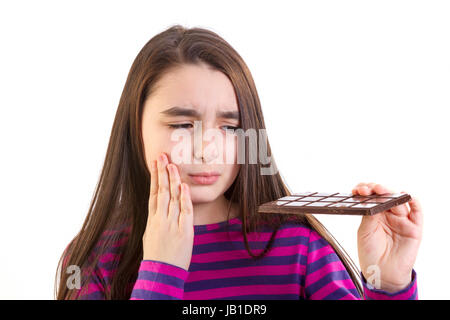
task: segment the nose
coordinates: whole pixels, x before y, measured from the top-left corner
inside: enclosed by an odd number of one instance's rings
[[[203,134],[202,121],[195,121],[194,128],[194,146],[193,151],[195,160],[197,160],[208,163],[214,161],[219,155],[219,150],[222,146],[219,145],[221,140],[218,136],[220,132],[212,128],[206,128]]]

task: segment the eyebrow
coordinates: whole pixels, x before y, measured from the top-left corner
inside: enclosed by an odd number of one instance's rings
[[[169,116],[177,117],[178,116],[185,116],[189,117],[200,118],[200,114],[197,110],[193,109],[175,106],[161,112],[161,114],[163,114]],[[218,111],[215,115],[219,118],[223,118],[237,120],[239,121],[239,111]]]

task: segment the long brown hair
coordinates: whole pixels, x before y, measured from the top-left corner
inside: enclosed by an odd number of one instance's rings
[[[138,269],[143,256],[142,238],[147,221],[150,174],[145,162],[141,129],[141,120],[144,102],[154,92],[157,81],[166,73],[178,66],[203,62],[228,76],[234,88],[238,103],[241,127],[244,131],[250,128],[258,130],[266,128],[258,95],[251,73],[242,58],[227,42],[214,32],[203,28],[188,28],[178,25],[174,25],[158,34],[148,41],[138,54],[131,67],[121,96],[113,125],[104,163],[87,216],[81,229],[63,253],[58,263],[55,281],[55,299],[70,299],[74,293],[66,285],[69,275],[61,271],[61,264],[81,266],[86,270],[94,270],[100,256],[121,236],[120,232],[105,234],[106,230],[123,230],[124,225],[129,227],[129,235],[124,245],[118,248],[120,257],[115,274],[110,279],[110,289],[105,292],[105,299],[129,299],[132,289],[132,284],[137,279]],[[243,224],[242,230],[246,249],[255,260],[264,257],[270,249],[278,229],[287,220],[294,221],[310,227],[321,235],[333,247],[345,266],[362,298],[362,288],[358,269],[348,255],[322,224],[313,215],[257,214],[257,205],[291,194],[279,173],[266,175],[259,174],[262,166],[258,163],[249,165],[246,160],[241,166],[237,178],[225,193],[225,197],[232,203],[238,204]],[[247,233],[255,231],[261,224],[270,225],[274,229],[270,240],[261,254],[257,255],[252,253],[247,240]],[[274,160],[268,141],[266,141],[268,155]],[[245,148],[245,155],[247,160],[249,151],[247,142]],[[96,254],[97,259],[91,259],[93,249]]]

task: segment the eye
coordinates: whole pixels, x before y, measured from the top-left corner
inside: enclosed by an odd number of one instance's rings
[[[171,128],[177,129],[180,128],[191,128],[192,126],[192,124],[190,123],[185,123],[181,124],[169,124],[168,126]],[[241,128],[237,126],[231,126],[225,125],[221,127],[223,127],[227,129],[236,130]]]
[[[188,127],[193,125],[190,123],[184,123],[182,124],[169,124],[168,126],[171,128],[177,129],[178,128],[187,128],[185,129],[190,128]]]
[[[234,126],[229,126],[226,125],[222,127],[226,127],[226,129],[236,130],[241,128],[240,127]]]

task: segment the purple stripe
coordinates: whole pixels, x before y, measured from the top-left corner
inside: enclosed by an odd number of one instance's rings
[[[131,295],[130,300],[180,300],[179,298],[168,295],[161,293],[155,292],[151,292],[146,290],[138,289],[134,289]]]
[[[340,287],[334,291],[323,298],[322,300],[339,300],[343,299],[348,300],[352,299],[355,300],[359,300],[360,296],[357,290],[355,289],[349,289],[342,287]]]
[[[155,292],[164,294],[177,298],[181,299],[183,296],[183,288],[178,288],[169,284],[148,280],[138,279],[135,284],[133,290],[143,290],[151,292]]]
[[[198,281],[186,283],[185,288],[185,292],[188,292],[218,288],[234,287],[252,285],[272,285],[295,284],[303,283],[304,279],[303,275],[295,274],[290,274],[286,275],[273,275],[251,276],[241,277],[237,276],[233,278],[220,278],[208,280]]]
[[[333,262],[340,261],[341,261],[337,255],[338,254],[332,253],[321,258],[312,263],[308,263],[307,269],[307,273],[310,274],[322,268],[326,265]]]
[[[167,263],[159,261],[149,260],[142,260],[140,266],[139,271],[148,271],[155,272],[161,274],[168,275],[179,278],[185,280],[186,280],[188,274],[187,270],[184,269],[180,267]]]
[[[237,268],[251,266],[265,266],[269,268],[273,265],[280,265],[293,264],[298,262],[302,264],[306,265],[306,261],[307,257],[294,254],[295,255],[283,256],[275,256],[273,257],[267,256],[263,259],[255,261],[249,258],[213,262],[203,263],[193,263],[192,261],[190,266],[189,271],[213,270],[222,269],[233,268]]]
[[[176,277],[156,272],[144,271],[139,271],[138,277],[137,280],[146,280],[155,281],[164,284],[168,284],[181,289],[184,287],[184,280],[181,279]]]
[[[347,271],[345,270],[341,270],[343,271],[332,272],[325,274],[321,279],[317,281],[312,284],[309,284],[307,275],[306,278],[306,289],[305,287],[306,293],[310,296],[311,296],[324,287],[328,284],[336,281],[343,280],[351,279]]]

